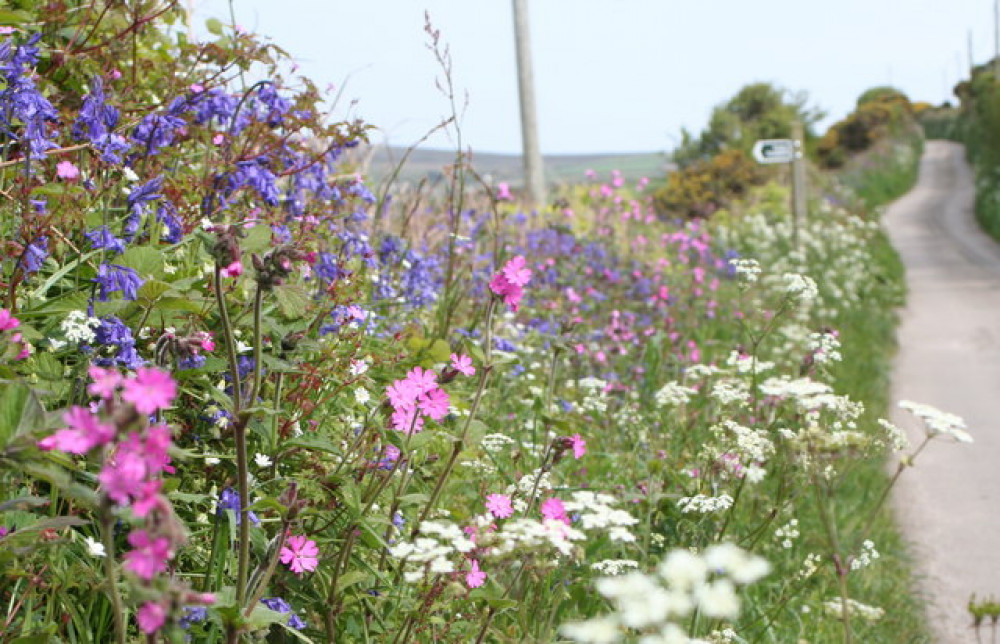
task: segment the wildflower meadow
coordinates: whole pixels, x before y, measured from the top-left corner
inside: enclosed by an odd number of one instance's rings
[[[326,115],[322,92],[295,72],[277,45],[213,19],[204,42],[189,40],[177,2],[22,2],[0,11],[0,381],[0,642],[53,642],[876,642],[925,641],[925,625],[909,587],[907,555],[884,507],[893,482],[936,440],[971,442],[961,419],[917,402],[905,404],[926,426],[926,439],[914,445],[884,417],[894,314],[903,297],[901,268],[879,225],[877,208],[829,174],[821,177],[807,221],[794,226],[780,179],[754,188],[745,204],[697,218],[654,208],[655,181],[591,173],[541,208],[523,208],[511,187],[480,177],[459,152],[444,190],[420,200],[368,182],[351,151],[366,142],[367,125]],[[913,166],[916,153],[878,157]]]

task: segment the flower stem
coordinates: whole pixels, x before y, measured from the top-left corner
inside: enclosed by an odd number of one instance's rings
[[[105,549],[104,564],[105,574],[108,587],[108,593],[111,600],[115,631],[115,644],[126,644],[126,628],[124,620],[124,608],[121,596],[118,589],[114,541],[114,526],[115,522],[108,500],[104,499],[101,504],[100,512],[102,541]]]

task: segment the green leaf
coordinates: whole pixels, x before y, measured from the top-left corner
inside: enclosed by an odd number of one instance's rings
[[[165,293],[172,291],[172,286],[165,282],[153,279],[145,282],[138,292],[139,298],[146,301],[153,302],[160,298]]]
[[[340,576],[337,581],[337,591],[340,592],[356,584],[371,578],[370,572],[363,570],[352,570]]]
[[[151,276],[160,274],[162,272],[163,260],[162,254],[159,250],[145,246],[135,246],[129,248],[120,257],[116,263],[133,269],[142,277],[147,279]]]
[[[205,26],[208,31],[212,34],[218,36],[223,33],[223,23],[218,19],[213,17],[206,20]]]
[[[5,383],[0,390],[0,446],[5,448],[13,437],[43,427],[45,418],[45,411],[32,389],[22,383]]]
[[[301,286],[292,284],[284,284],[274,288],[273,291],[278,308],[285,317],[293,319],[298,319],[304,316],[307,310],[310,299],[308,294]]]
[[[452,351],[449,343],[442,339],[436,339],[431,345],[429,352],[430,355],[435,362],[442,362],[446,363],[449,361]]]
[[[5,25],[18,25],[27,22],[31,19],[31,14],[25,11],[4,10],[0,10],[0,24]]]
[[[268,250],[272,247],[272,233],[268,225],[259,225],[250,229],[246,236],[242,241],[240,245],[244,251],[255,253],[261,253]]]

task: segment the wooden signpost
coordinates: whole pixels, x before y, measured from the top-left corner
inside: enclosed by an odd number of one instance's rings
[[[802,148],[803,130],[801,123],[797,122],[793,125],[793,139],[770,139],[758,140],[753,147],[753,156],[760,164],[791,164],[792,186],[793,236],[796,249],[799,245],[799,228],[806,215],[806,188],[805,165]]]

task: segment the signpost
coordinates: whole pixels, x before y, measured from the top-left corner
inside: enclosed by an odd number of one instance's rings
[[[758,140],[753,147],[752,153],[756,161],[762,164],[792,164],[792,185],[793,235],[796,249],[799,243],[799,225],[806,215],[805,166],[802,157],[801,142],[803,135],[801,123],[796,122],[793,126],[793,139],[770,139]]]
[[[766,164],[773,164],[788,163],[793,161],[795,157],[796,146],[794,141],[790,139],[767,139],[765,140],[758,140],[753,147],[753,156],[759,163]]]

